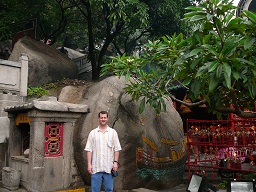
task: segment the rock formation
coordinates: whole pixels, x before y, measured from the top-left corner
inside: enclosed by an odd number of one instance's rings
[[[18,41],[14,46],[13,50],[8,60],[14,61],[18,61],[22,52],[28,55],[29,60],[28,65],[29,63],[29,71],[28,84],[32,86],[38,86],[66,78],[75,79],[78,77],[78,70],[76,64],[72,61],[64,54],[54,48],[39,41],[37,41],[29,37],[25,36]]]
[[[167,111],[157,115],[155,111],[148,106],[142,114],[138,113],[139,103],[133,102],[130,96],[126,94],[124,89],[125,83],[124,78],[113,77],[109,77],[83,90],[83,94],[79,93],[80,100],[78,103],[87,105],[90,109],[90,113],[83,116],[78,120],[74,136],[74,156],[77,167],[86,185],[90,185],[90,176],[87,171],[86,153],[84,149],[89,132],[94,128],[98,126],[98,120],[97,116],[99,111],[104,110],[109,111],[109,118],[110,116],[109,126],[117,130],[122,147],[119,160],[121,165],[119,169],[119,175],[115,179],[115,190],[127,190],[139,188],[158,189],[165,189],[173,187],[181,183],[187,157],[187,152],[184,137],[182,121],[178,113],[173,106],[171,99],[166,100]],[[64,97],[66,102],[70,102],[74,100],[72,94],[69,94],[67,89],[60,94],[60,102]],[[72,87],[69,89],[75,91]]]

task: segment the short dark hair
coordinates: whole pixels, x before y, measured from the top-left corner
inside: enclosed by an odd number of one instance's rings
[[[107,118],[108,116],[108,112],[106,111],[100,111],[98,114],[98,118],[100,118],[100,114],[107,114]]]

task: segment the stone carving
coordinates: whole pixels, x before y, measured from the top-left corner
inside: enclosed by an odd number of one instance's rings
[[[84,152],[84,148],[89,132],[98,125],[97,115],[99,111],[104,110],[109,111],[110,117],[109,125],[117,130],[122,147],[120,158],[120,164],[119,175],[115,179],[115,190],[129,190],[138,188],[159,189],[165,189],[173,187],[181,183],[187,157],[187,152],[184,137],[182,121],[178,113],[173,106],[171,99],[166,100],[167,107],[167,111],[157,115],[155,111],[148,106],[142,114],[138,113],[139,103],[133,102],[130,96],[126,94],[124,88],[125,84],[124,79],[116,77],[109,77],[91,86],[84,90],[83,98],[78,103],[85,104],[90,108],[90,113],[84,115],[78,120],[74,134],[74,156],[79,171],[86,185],[90,185],[90,176],[87,171],[86,153]]]
[[[14,191],[18,189],[19,188],[21,173],[19,170],[16,170],[12,168],[8,167],[3,167],[2,174],[2,179],[3,187],[11,191]]]

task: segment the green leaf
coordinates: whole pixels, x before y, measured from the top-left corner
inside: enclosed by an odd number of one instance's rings
[[[256,85],[255,84],[251,84],[249,87],[249,91],[252,98],[255,98],[256,94]]]
[[[192,38],[192,42],[194,39],[196,46],[199,42],[199,44],[202,44],[203,40],[201,34],[198,32],[194,32]],[[197,41],[197,42],[196,43],[196,41]]]
[[[238,80],[240,79],[240,75],[237,71],[233,70],[232,69],[232,74],[235,79]]]
[[[155,108],[156,102],[155,100],[151,100],[149,101],[150,107]]]
[[[159,100],[156,107],[156,110],[157,114],[160,114],[161,110],[161,102]]]
[[[176,38],[176,43],[179,43],[183,41],[184,37],[182,33],[180,33]]]
[[[213,54],[216,56],[219,54],[216,52],[216,48],[208,44],[204,44],[206,45],[201,45],[204,47],[208,50]]]
[[[224,73],[228,76],[230,77],[231,75],[231,68],[229,64],[225,63],[223,64],[224,68]]]
[[[247,37],[244,42],[244,46],[245,50],[249,49],[254,43],[255,42],[255,38],[249,37]]]
[[[237,60],[243,63],[249,64],[250,66],[254,67],[255,65],[256,64],[248,60],[241,58],[236,58]]]
[[[208,71],[208,72],[212,72],[213,71],[217,68],[219,63],[217,62],[219,61],[212,61],[214,62],[209,62],[211,63],[209,68]]]
[[[190,54],[190,57],[197,55],[198,53],[202,51],[202,49],[200,48],[195,48],[197,49],[193,49],[189,54]]]
[[[239,17],[235,17],[237,18],[230,20],[230,21],[227,26],[227,28],[231,28],[239,26],[241,24],[238,22],[241,22],[241,19]]]
[[[219,78],[221,77],[223,70],[223,65],[219,65],[217,68],[216,73],[216,77]]]
[[[230,39],[227,41],[226,42],[221,52],[222,52],[222,53],[224,57],[228,57],[232,55],[236,49],[237,48],[237,44],[236,46],[234,39]]]
[[[146,102],[145,97],[141,100],[139,108],[139,113],[142,113],[144,111]]]
[[[203,10],[203,7],[197,6],[189,6],[184,9],[190,10],[199,11]]]
[[[207,44],[211,38],[211,35],[207,34],[209,35],[205,35],[203,39],[203,44]]]
[[[195,12],[189,12],[184,14],[184,17],[187,18],[191,17],[195,15],[198,15],[200,13],[197,11]],[[202,13],[203,15],[203,12]]]
[[[256,77],[256,69],[251,69],[254,76]]]
[[[190,84],[190,83],[192,79],[192,77],[188,76],[187,76],[183,82],[183,83],[185,86]]]
[[[163,107],[163,110],[166,111],[166,105],[164,100],[161,96],[160,100]]]
[[[198,69],[198,70],[195,77],[196,77],[196,78],[201,76],[206,73],[207,73],[209,67],[211,63],[209,62],[210,63],[206,63]]]
[[[194,93],[195,96],[198,96],[200,92],[201,86],[201,82],[198,80],[194,80],[191,84],[191,92]]]
[[[209,85],[209,92],[213,92],[217,86],[220,80],[218,77],[217,79],[215,75],[211,75]]]
[[[127,74],[125,76],[125,81],[129,81],[130,77],[130,73],[128,71]]]
[[[221,20],[219,19],[221,18],[216,17],[218,18],[215,17],[216,28],[218,28],[219,33],[218,33],[221,38],[223,38],[224,32],[224,31]]]
[[[207,13],[207,14],[206,18],[207,16],[207,20],[211,20],[214,16],[214,15]]]
[[[203,60],[202,59],[201,57],[194,59],[191,65],[190,64],[190,69],[194,69],[198,64],[199,63]]]
[[[178,65],[184,62],[184,58],[183,57],[179,57],[173,65],[173,66]]]
[[[224,76],[226,87],[230,89],[231,89],[231,77],[229,76],[225,73],[224,72]]]
[[[241,77],[243,79],[243,83],[246,83],[248,81],[248,77],[246,75],[242,74]]]
[[[255,23],[256,23],[256,14],[253,12],[245,10],[243,10],[243,15],[244,13],[247,17],[249,19]]]
[[[205,19],[205,15],[196,15],[192,17],[191,17],[190,21],[192,22]]]

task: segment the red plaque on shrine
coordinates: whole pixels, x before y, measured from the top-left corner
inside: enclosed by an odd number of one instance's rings
[[[44,153],[44,157],[55,157],[62,156],[63,154],[63,131],[64,123],[46,123],[45,128],[45,136]]]

